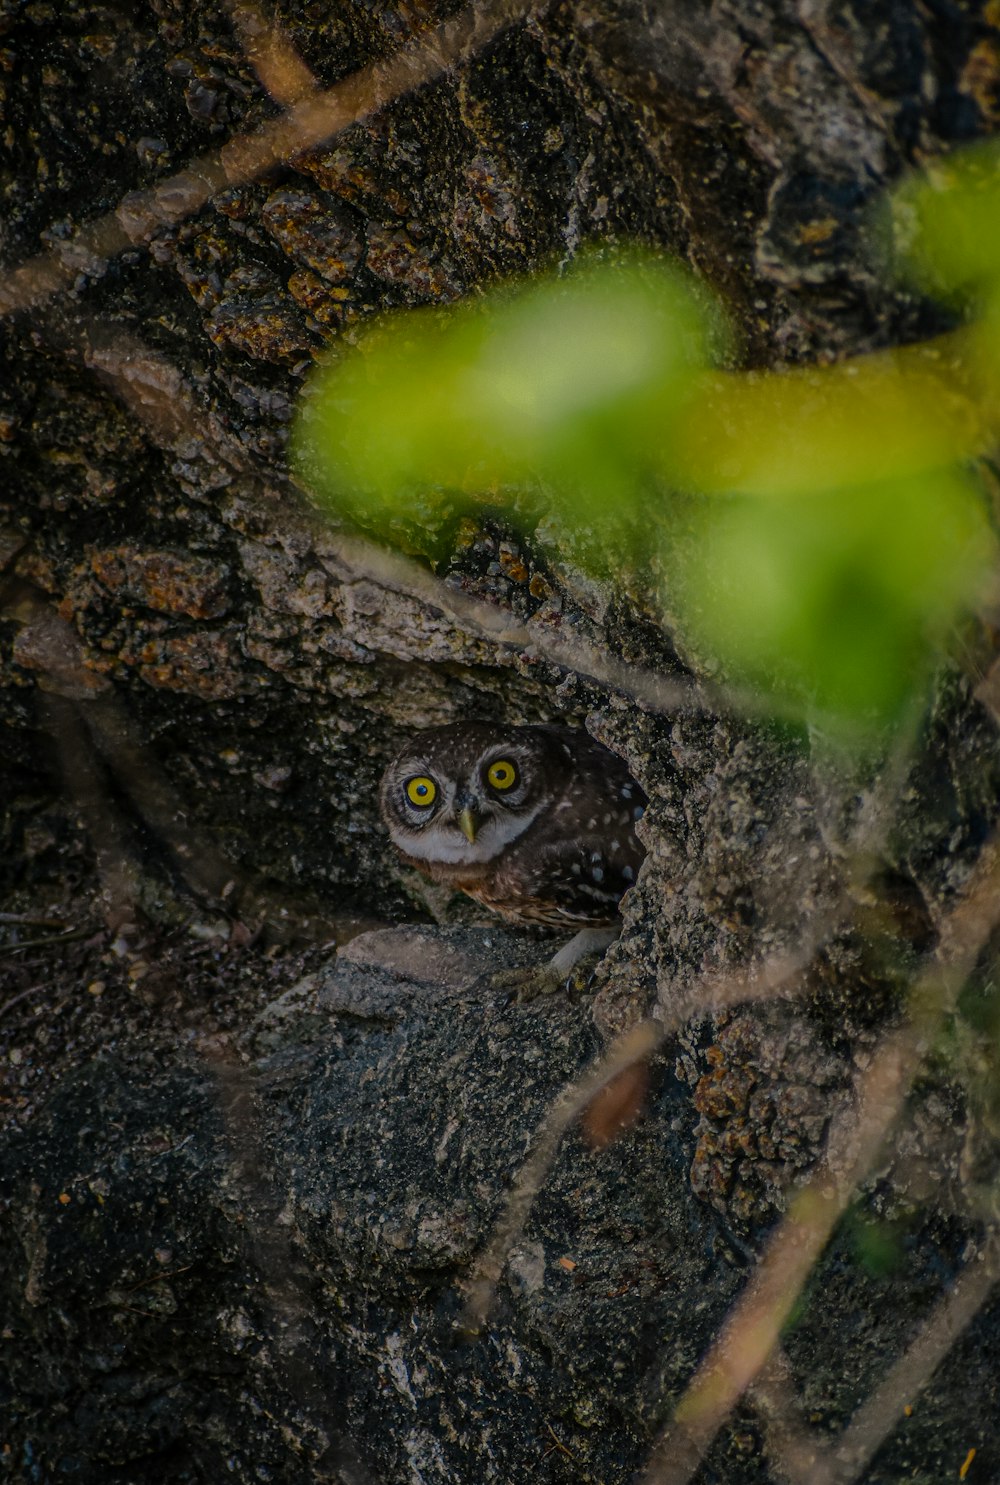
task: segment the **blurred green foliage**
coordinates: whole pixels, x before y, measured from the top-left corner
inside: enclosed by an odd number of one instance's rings
[[[886,262],[925,294],[964,311],[969,324],[960,344],[962,371],[970,380],[995,442],[1000,410],[1000,142],[985,141],[929,163],[924,171],[910,176],[890,195],[881,221]]]
[[[667,563],[680,609],[704,645],[754,684],[785,698],[806,698],[828,717],[863,722],[897,714],[930,673],[938,640],[980,574],[989,537],[971,480],[945,468],[912,476],[908,479],[757,497],[724,497],[702,502],[697,562]]]
[[[930,162],[922,172],[911,175],[890,195],[882,223],[885,250],[902,274],[932,298],[959,304],[981,301],[1000,288],[1000,148],[995,141],[986,141]]]
[[[981,960],[963,988],[955,1014],[949,1017],[932,1050],[931,1067],[935,1066],[964,1089],[966,1130],[962,1155],[962,1190],[971,1207],[994,1226],[1000,1221],[1000,956],[995,952]]]
[[[567,275],[552,274],[446,311],[423,309],[384,318],[363,337],[356,352],[321,371],[300,429],[302,453],[321,492],[335,505],[358,503],[370,514],[405,510],[415,484],[480,496],[499,487],[545,481],[575,519],[583,521],[621,502],[633,502],[637,479],[671,437],[693,391],[693,374],[707,364],[711,317],[687,277],[668,263],[631,254],[607,264],[585,254]]]
[[[1000,237],[1000,157],[995,149],[954,158],[901,185],[888,207],[896,262],[931,291],[973,304],[983,319],[947,339],[833,366],[753,375],[711,370],[729,339],[721,309],[677,267],[647,254],[585,255],[571,267],[450,310],[409,311],[385,318],[318,373],[300,417],[295,443],[301,469],[334,509],[357,515],[382,534],[426,504],[430,490],[467,505],[502,501],[511,489],[534,487],[565,524],[600,532],[592,563],[606,567],[624,554],[628,532],[643,532],[645,555],[665,576],[664,608],[677,619],[682,647],[808,713],[818,708],[853,740],[871,734],[909,708],[932,672],[943,640],[963,608],[974,607],[997,553],[972,461],[996,436],[993,386],[1000,388]]]
[[[864,1212],[856,1202],[847,1212],[843,1220],[843,1229],[858,1262],[871,1277],[878,1278],[890,1275],[901,1267],[905,1256],[904,1240],[905,1234],[902,1222],[892,1223],[874,1218]]]

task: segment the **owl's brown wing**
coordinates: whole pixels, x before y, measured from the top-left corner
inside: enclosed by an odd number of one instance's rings
[[[489,896],[477,894],[484,902],[512,918],[555,925],[570,923],[613,923],[617,916],[620,898],[633,883],[644,853],[631,828],[622,830],[605,841],[592,837],[571,841],[559,838],[544,838],[551,833],[545,828],[529,832],[522,843],[507,853],[489,885]]]

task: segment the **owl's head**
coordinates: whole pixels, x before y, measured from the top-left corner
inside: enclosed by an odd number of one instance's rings
[[[460,866],[487,863],[505,849],[532,824],[558,790],[569,766],[569,753],[552,729],[507,727],[469,721],[426,731],[414,736],[389,765],[381,783],[380,806],[393,843],[406,855],[419,861]]]

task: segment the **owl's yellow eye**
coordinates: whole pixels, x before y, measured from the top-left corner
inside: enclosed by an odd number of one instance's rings
[[[493,788],[501,791],[508,790],[516,784],[518,776],[514,763],[509,760],[501,759],[492,763],[487,770],[487,780]]]
[[[429,807],[434,801],[437,795],[437,788],[433,780],[426,776],[417,776],[407,781],[405,788],[407,797],[411,804],[421,808]]]

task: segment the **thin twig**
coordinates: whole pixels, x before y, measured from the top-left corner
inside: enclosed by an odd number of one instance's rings
[[[54,934],[23,941],[17,944],[0,946],[0,956],[8,956],[28,950],[52,945],[73,942],[89,936],[96,930],[91,926],[83,926],[58,934]]]
[[[466,1301],[458,1327],[467,1334],[478,1334],[484,1324],[508,1255],[523,1230],[533,1202],[555,1160],[560,1144],[569,1128],[603,1088],[628,1069],[654,1055],[664,1041],[688,1023],[750,1001],[770,998],[802,970],[806,961],[802,955],[780,955],[754,972],[729,977],[713,985],[700,983],[663,1018],[649,1018],[628,1029],[585,1073],[561,1091],[539,1127],[536,1143],[514,1181],[501,1214],[466,1286]]]
[[[383,61],[367,65],[330,89],[305,93],[283,115],[246,134],[234,137],[217,152],[204,155],[149,190],[130,194],[111,212],[79,230],[74,237],[10,272],[0,286],[0,316],[31,307],[72,285],[81,273],[98,274],[108,260],[130,247],[145,247],[159,229],[175,225],[200,209],[224,189],[251,182],[377,112],[400,97],[442,75],[476,53],[504,29],[531,13],[531,0],[487,0],[462,11]]]
[[[488,640],[519,650],[526,660],[542,660],[627,697],[654,712],[668,714],[683,710],[751,719],[802,723],[804,710],[797,702],[729,683],[715,684],[684,675],[666,676],[654,669],[617,659],[579,637],[518,619],[509,611],[447,585],[412,559],[356,536],[327,531],[322,545],[356,574],[422,601]],[[838,729],[843,737],[844,720],[811,712],[810,719],[819,729]],[[319,504],[317,497],[300,487],[313,504]]]
[[[821,1459],[808,1477],[809,1485],[848,1485],[859,1477],[896,1426],[905,1405],[925,1387],[942,1361],[984,1304],[1000,1277],[1000,1237],[996,1233],[963,1269],[949,1293],[942,1298],[910,1346],[890,1370],[876,1390],[858,1410],[830,1452],[833,1458]]]
[[[545,1421],[544,1425],[553,1442],[549,1449],[546,1450],[543,1458],[552,1452],[559,1452],[575,1464],[576,1460],[574,1455],[564,1443],[560,1440],[549,1422]]]
[[[523,1228],[532,1203],[553,1163],[563,1136],[596,1095],[611,1081],[629,1068],[651,1056],[662,1043],[667,1032],[663,1023],[651,1019],[639,1023],[624,1034],[605,1057],[590,1067],[584,1075],[561,1091],[543,1123],[534,1148],[519,1172],[510,1190],[502,1213],[466,1287],[466,1300],[458,1327],[465,1335],[476,1335],[481,1331],[509,1253]]]
[[[786,1485],[812,1485],[817,1461],[830,1447],[809,1432],[803,1422],[788,1358],[781,1347],[777,1345],[750,1389],[750,1397],[762,1415],[765,1434],[765,1449],[772,1468]]]
[[[0,912],[0,924],[21,925],[54,929],[60,929],[66,926],[63,920],[27,914]]]
[[[247,58],[253,66],[262,84],[275,102],[286,108],[291,107],[318,87],[316,78],[291,43],[277,17],[266,17],[258,7],[243,0],[236,0],[230,7],[234,25]]]
[[[684,710],[762,720],[775,718],[801,722],[801,708],[735,685],[709,685],[688,676],[666,676],[652,669],[617,660],[582,638],[516,617],[510,610],[451,587],[414,560],[360,536],[333,529],[320,512],[322,503],[299,481],[289,478],[282,483],[299,508],[281,510],[284,530],[297,526],[345,583],[368,581],[421,602],[487,642],[513,650],[530,661],[543,661],[619,693],[657,713],[673,713]],[[241,446],[216,419],[199,409],[177,366],[135,337],[86,324],[81,349],[86,364],[109,382],[163,449],[179,453],[196,436],[201,454],[228,469],[262,482]],[[815,717],[816,725],[822,727],[828,719]]]
[[[900,1112],[915,1075],[944,1015],[952,1006],[1000,915],[1000,852],[993,841],[983,851],[961,900],[942,925],[940,946],[911,990],[908,1022],[885,1038],[861,1084],[859,1114],[855,1124],[832,1135],[826,1156],[814,1176],[795,1197],[787,1215],[768,1244],[753,1276],[697,1369],[668,1426],[657,1443],[642,1479],[642,1485],[687,1485],[724,1420],[764,1366],[803,1287],[853,1193],[870,1172]]]
[[[35,994],[49,987],[44,984],[38,984],[23,991],[7,1000],[0,1008],[0,1020],[13,1008],[18,1004]]]
[[[827,908],[813,916],[807,933],[794,953],[777,954],[764,964],[720,981],[698,981],[665,1016],[645,1021],[624,1034],[580,1079],[563,1090],[542,1122],[537,1143],[517,1177],[501,1215],[469,1282],[461,1329],[476,1334],[485,1322],[506,1258],[523,1229],[533,1201],[555,1159],[563,1135],[596,1094],[628,1068],[652,1055],[665,1040],[688,1024],[740,1005],[772,999],[785,989],[809,966],[823,941],[843,921],[850,897],[845,888]],[[867,857],[869,871],[886,829],[889,792],[901,778],[913,733],[909,727],[903,729],[884,773],[860,817],[854,844],[856,858]]]

